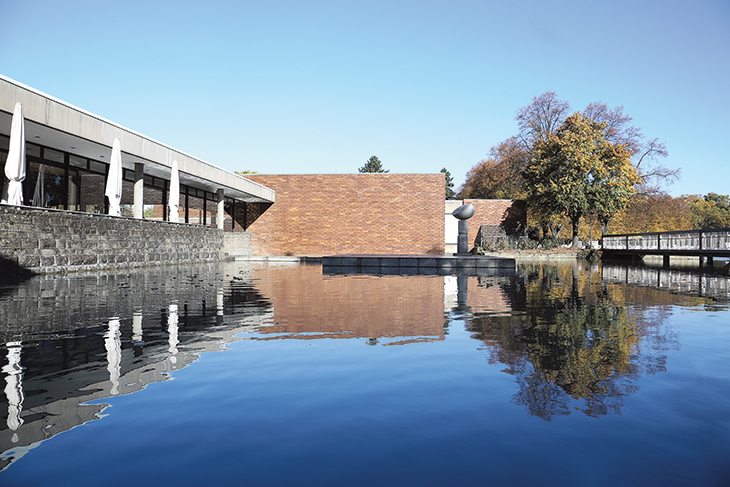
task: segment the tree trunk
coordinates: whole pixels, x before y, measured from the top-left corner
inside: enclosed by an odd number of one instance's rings
[[[601,219],[601,223],[602,237],[607,235],[608,233],[608,229],[609,221],[611,221],[607,218],[603,219]]]
[[[579,223],[580,217],[579,216],[571,217],[572,229],[572,248],[580,248],[580,242],[578,236],[579,227]]]

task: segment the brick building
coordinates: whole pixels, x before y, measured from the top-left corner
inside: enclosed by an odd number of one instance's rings
[[[246,228],[252,234],[253,255],[321,255],[359,253],[398,254],[444,254],[444,175],[429,174],[246,175],[252,180],[276,191],[277,201]]]

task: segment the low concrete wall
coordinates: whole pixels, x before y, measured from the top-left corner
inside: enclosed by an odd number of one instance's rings
[[[226,255],[230,257],[243,257],[250,258],[252,255],[252,241],[251,234],[247,232],[224,232],[224,250]]]
[[[218,229],[199,225],[178,224],[94,214],[27,207],[0,205],[0,259],[5,263],[0,268],[5,274],[16,265],[36,273],[47,273],[120,268],[192,262],[210,262],[224,259],[224,232]]]

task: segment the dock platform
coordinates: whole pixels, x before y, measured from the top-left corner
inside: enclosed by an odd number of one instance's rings
[[[340,274],[361,273],[381,275],[464,275],[479,276],[514,275],[516,268],[515,258],[509,258],[482,256],[465,256],[443,255],[393,255],[351,254],[351,255],[322,256],[323,273],[330,274]]]

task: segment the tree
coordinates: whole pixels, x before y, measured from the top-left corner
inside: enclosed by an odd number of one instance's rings
[[[633,197],[625,209],[617,214],[612,223],[613,233],[633,233],[656,232],[687,230],[695,227],[691,215],[689,203],[685,197],[675,198],[664,192],[660,194],[638,194]]]
[[[644,136],[640,128],[629,124],[634,119],[623,112],[623,106],[615,107],[611,109],[604,103],[596,102],[589,104],[582,114],[590,119],[604,125],[605,139],[613,144],[620,144],[626,147],[631,154],[633,163],[641,177],[642,181],[636,195],[659,195],[663,192],[660,187],[665,184],[670,184],[680,177],[680,169],[670,169],[658,163],[658,157],[668,157],[667,146],[656,138],[649,141],[644,141]]]
[[[730,227],[730,196],[713,193],[709,193],[703,197],[695,195],[684,197],[689,203],[691,217],[694,224],[698,229],[721,228],[726,228]]]
[[[516,113],[515,119],[517,120],[519,129],[518,139],[527,151],[531,151],[536,143],[541,140],[545,140],[556,132],[563,123],[570,112],[570,104],[566,101],[559,100],[555,92],[549,91],[535,97],[530,105],[520,108]]]
[[[577,112],[566,119],[555,133],[536,142],[531,162],[522,175],[526,184],[528,205],[542,209],[546,216],[565,214],[571,222],[573,246],[577,248],[579,224],[582,217],[594,213],[602,219],[608,219],[625,206],[640,180],[637,172],[631,164],[629,150],[621,144],[613,145],[605,139],[605,125],[593,121]]]
[[[481,161],[467,173],[465,182],[460,189],[459,196],[463,198],[486,199],[522,199],[525,195],[524,185],[521,174],[527,166],[529,159],[529,153],[524,148],[517,137],[512,137],[491,148],[489,159]]]
[[[390,171],[382,169],[381,161],[375,156],[371,156],[368,160],[364,166],[357,170],[361,173],[387,173]]]
[[[454,186],[453,179],[448,170],[444,166],[440,172],[444,174],[445,180],[445,199],[450,200],[455,199],[456,196],[454,190]]]

